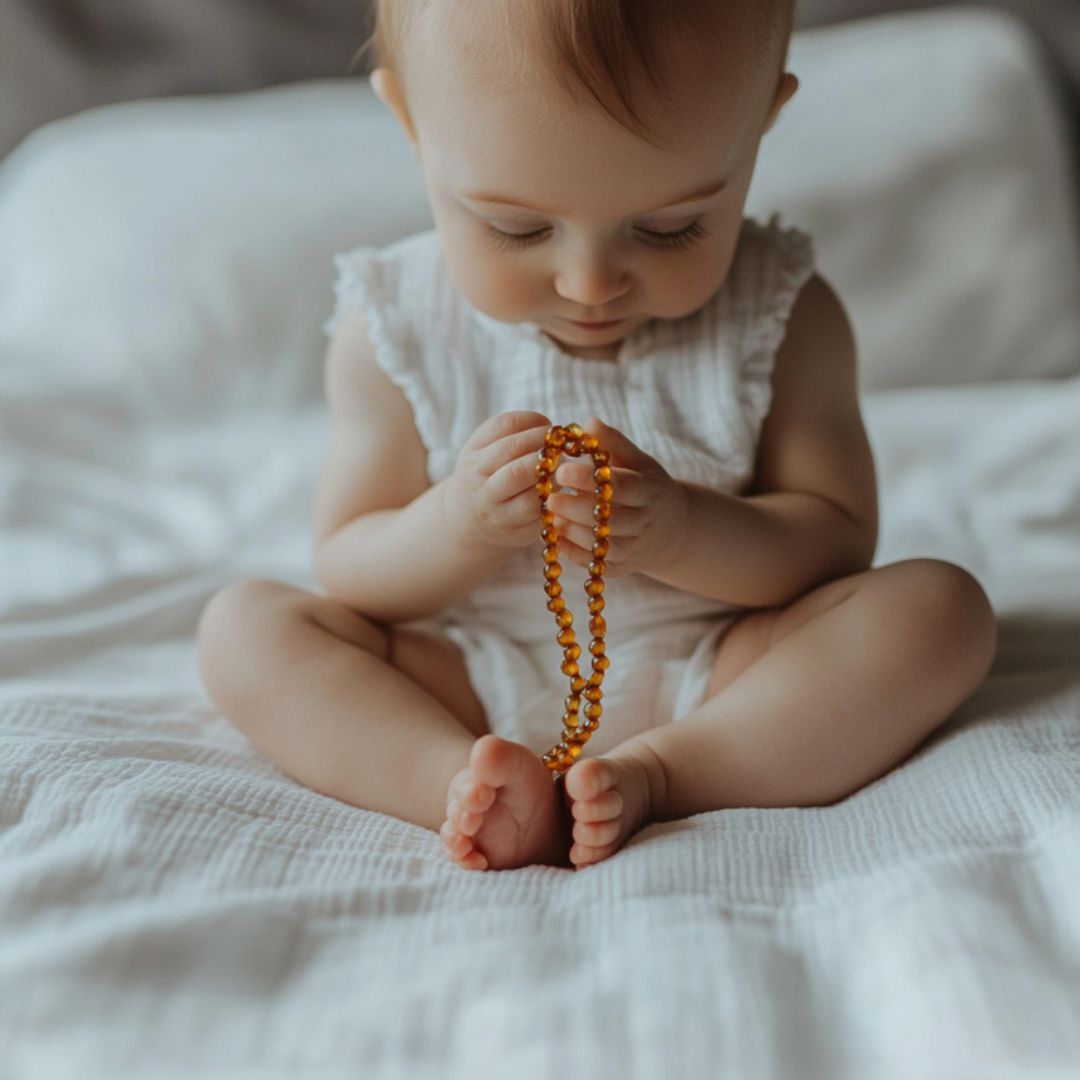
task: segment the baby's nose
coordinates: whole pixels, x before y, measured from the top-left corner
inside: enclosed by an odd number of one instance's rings
[[[629,275],[613,268],[593,264],[573,267],[557,275],[555,281],[556,292],[564,299],[578,304],[587,309],[602,309],[616,301],[628,291],[630,286]],[[608,317],[609,313],[601,311],[596,317]]]

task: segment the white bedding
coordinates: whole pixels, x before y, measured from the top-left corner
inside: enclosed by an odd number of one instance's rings
[[[981,578],[1000,616],[1000,650],[989,680],[901,767],[831,808],[726,810],[646,828],[612,859],[577,873],[548,867],[472,874],[448,863],[435,833],[325,798],[290,781],[211,708],[197,679],[192,636],[201,606],[227,580],[256,573],[314,588],[307,546],[312,485],[325,444],[325,413],[317,395],[318,327],[330,304],[330,242],[342,247],[352,150],[342,149],[342,119],[313,122],[312,111],[355,90],[278,92],[254,137],[230,160],[228,146],[249,135],[254,106],[217,101],[122,108],[43,137],[0,184],[0,1078],[393,1077],[784,1078],[1073,1077],[1080,1053],[1080,376],[1045,378],[1061,354],[1017,355],[1015,381],[867,390],[863,401],[883,493],[879,563],[926,555],[955,560]],[[426,223],[392,179],[400,162],[388,148],[365,175],[401,197],[386,237]],[[206,147],[231,124],[233,137],[170,187],[151,171],[175,175],[175,155]],[[283,205],[244,198],[240,176],[274,176]],[[929,260],[915,293],[949,290],[948,260]],[[331,181],[291,216],[277,211],[328,173]],[[256,276],[294,247],[301,272]],[[216,229],[200,246],[177,207]],[[300,139],[305,172],[281,179]],[[79,197],[48,199],[48,178]],[[170,204],[152,205],[158,181]],[[1068,368],[1080,374],[1079,340]]]
[[[472,874],[447,863],[436,834],[302,789],[260,756],[207,704],[196,679],[191,635],[199,607],[225,579],[255,572],[308,583],[305,501],[321,448],[321,415],[280,416],[275,430],[194,431],[148,454],[163,467],[102,470],[62,455],[5,411],[0,438],[5,594],[0,625],[0,918],[0,1075],[22,1077],[251,1075],[495,1077],[976,1077],[1066,1075],[1080,1048],[1080,377],[1071,381],[879,392],[865,402],[884,488],[882,561],[922,554],[953,558],[980,574],[1002,616],[1001,650],[990,679],[938,734],[897,770],[832,808],[727,810],[648,827],[611,860],[577,873],[548,867]],[[228,510],[250,460],[267,455],[260,491]],[[206,439],[235,445],[234,462],[214,486]]]

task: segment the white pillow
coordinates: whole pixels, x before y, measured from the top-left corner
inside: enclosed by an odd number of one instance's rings
[[[333,253],[363,243],[381,244],[431,225],[421,177],[407,143],[363,79],[302,83],[242,95],[198,96],[104,106],[39,128],[0,167],[0,354],[9,373],[14,365],[33,381],[45,367],[74,392],[101,393],[147,420],[168,421],[276,407],[321,394],[322,324],[333,306]]]
[[[820,271],[835,284],[854,321],[864,389],[1064,375],[1080,371],[1080,265],[1076,205],[1063,118],[1037,43],[1022,22],[999,11],[947,7],[925,12],[894,14],[800,32],[793,41],[788,64],[802,85],[763,142],[747,205],[750,212],[763,215],[774,208],[815,235]]]

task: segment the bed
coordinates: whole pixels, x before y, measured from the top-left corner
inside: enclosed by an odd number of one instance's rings
[[[774,209],[815,235],[820,265],[850,307],[860,348],[864,415],[877,460],[883,519],[876,565],[918,555],[951,559],[977,574],[999,613],[999,650],[989,678],[946,724],[892,772],[831,807],[729,809],[647,827],[607,862],[576,872],[548,866],[472,874],[449,863],[434,832],[319,795],[290,780],[211,707],[197,678],[193,633],[202,606],[226,581],[257,573],[311,588],[309,515],[326,433],[321,364],[335,252],[429,227],[423,188],[408,147],[362,80],[323,80],[249,93],[112,104],[39,128],[0,165],[0,1071],[5,1078],[398,1077],[1066,1078],[1080,1073],[1080,246],[1065,124],[1039,45],[1018,21],[987,10],[942,8],[799,31],[790,58],[803,87],[764,142],[747,212],[761,218]]]

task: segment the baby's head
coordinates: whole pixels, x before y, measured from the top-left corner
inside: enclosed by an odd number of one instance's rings
[[[797,87],[797,78],[784,70],[795,0],[378,0],[372,86],[400,122],[421,164],[446,262],[458,288],[475,307],[501,322],[531,322],[575,356],[611,357],[621,339],[651,318],[676,319],[695,312],[724,284],[734,253],[760,139]],[[576,322],[619,320],[607,328],[581,327]]]

